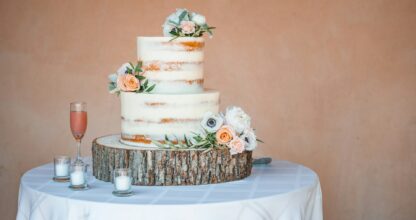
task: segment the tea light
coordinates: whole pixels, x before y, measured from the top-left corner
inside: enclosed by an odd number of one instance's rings
[[[56,164],[55,167],[55,176],[59,177],[68,176],[69,172],[69,165],[67,164]]]
[[[81,161],[76,161],[71,165],[70,182],[70,188],[76,190],[83,190],[88,188],[87,181],[87,173],[88,165],[85,164]]]
[[[55,181],[62,182],[68,181],[69,177],[70,158],[66,156],[59,156],[54,158],[54,178],[53,178]]]
[[[131,188],[132,180],[131,173],[130,169],[124,168],[118,168],[113,171],[114,184],[114,188],[113,195],[118,196],[129,196],[133,194]]]
[[[118,176],[117,178],[116,176],[114,183],[115,181],[115,187],[117,191],[126,191],[130,189],[131,185],[131,177],[127,176]]]
[[[82,171],[75,171],[70,174],[71,185],[72,184],[74,186],[83,185],[85,183],[84,172]]]

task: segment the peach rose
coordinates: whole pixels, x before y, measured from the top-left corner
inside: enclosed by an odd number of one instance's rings
[[[182,21],[180,24],[181,29],[184,34],[191,34],[195,32],[195,23],[191,21]]]
[[[219,144],[226,144],[230,142],[234,138],[235,134],[234,130],[229,126],[227,125],[223,125],[216,133],[216,139]]]
[[[118,88],[122,91],[134,91],[140,88],[140,83],[139,81],[134,75],[130,74],[122,74],[124,75],[119,75],[117,79],[117,84]]]
[[[241,153],[244,151],[244,147],[245,143],[241,138],[235,137],[228,145],[228,146],[230,149],[230,154],[232,155],[236,154]]]

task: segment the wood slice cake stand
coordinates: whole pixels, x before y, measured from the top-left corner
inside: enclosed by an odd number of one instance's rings
[[[112,181],[112,173],[115,168],[128,168],[132,169],[133,185],[193,185],[219,183],[243,179],[251,174],[252,162],[252,151],[247,151],[231,156],[227,149],[215,149],[204,153],[204,150],[197,150],[167,149],[136,147],[123,144],[120,141],[120,135],[110,135],[94,139],[92,146],[93,174],[97,179],[108,182]]]

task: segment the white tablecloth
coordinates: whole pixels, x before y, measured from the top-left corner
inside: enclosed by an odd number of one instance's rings
[[[207,219],[223,220],[245,220],[268,219],[291,220],[322,220],[322,198],[320,185],[318,177],[312,170],[300,165],[285,161],[274,161],[269,165],[257,165],[253,167],[252,175],[243,180],[226,183],[195,186],[167,186],[163,187],[147,186],[137,186],[133,188],[135,195],[131,197],[116,197],[111,194],[113,187],[111,183],[102,182],[92,177],[89,182],[91,189],[84,191],[73,191],[68,188],[68,183],[57,183],[52,181],[53,165],[47,164],[33,169],[25,173],[21,179],[19,195],[17,220],[44,220],[48,219],[66,220],[95,219],[99,220],[110,219],[126,220],[130,219],[151,220],[187,220]]]

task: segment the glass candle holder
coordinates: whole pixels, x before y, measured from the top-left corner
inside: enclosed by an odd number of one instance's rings
[[[129,196],[133,195],[132,188],[132,181],[131,170],[127,168],[118,168],[113,171],[113,180],[114,188],[113,195],[122,197]]]
[[[83,190],[88,189],[88,165],[83,163],[82,161],[77,160],[71,165],[70,174],[70,184],[69,188],[73,189],[74,190]]]
[[[54,175],[53,180],[57,182],[68,182],[70,178],[69,176],[70,172],[70,161],[71,163],[70,157],[66,156],[58,156],[54,158]]]

